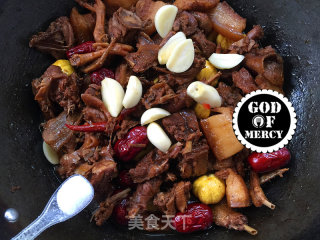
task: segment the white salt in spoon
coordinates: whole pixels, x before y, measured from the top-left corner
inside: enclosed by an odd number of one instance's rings
[[[55,224],[66,221],[76,215],[80,212],[92,201],[94,194],[94,190],[92,186],[87,179],[80,175],[73,175],[63,182],[60,186],[55,192],[50,199],[45,208],[39,217],[16,236],[10,240],[31,240],[35,239],[38,235],[48,228]]]

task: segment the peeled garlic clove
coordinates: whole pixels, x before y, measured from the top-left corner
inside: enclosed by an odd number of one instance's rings
[[[124,91],[120,83],[113,79],[109,78],[105,78],[101,83],[101,89],[102,99],[105,105],[110,113],[112,117],[117,117],[121,111],[123,106],[122,102],[124,98]]]
[[[156,14],[154,20],[156,29],[159,35],[163,38],[167,35],[172,28],[172,27],[178,11],[178,9],[176,6],[172,5],[167,5],[160,7]]]
[[[43,140],[43,151],[46,158],[50,163],[55,165],[59,164],[59,157],[57,153],[56,153],[54,149],[45,142]]]
[[[172,72],[176,73],[180,73],[184,72],[190,68],[193,63],[195,53],[193,43],[191,39],[187,39],[179,43],[174,49],[167,62],[166,67]]]
[[[131,108],[137,105],[139,102],[142,96],[142,90],[143,90],[141,82],[136,76],[131,76],[129,79],[127,87],[122,103],[123,105],[126,109]]]
[[[161,108],[152,108],[147,110],[146,110],[141,117],[141,125],[145,125],[147,124],[155,121],[170,115],[171,114],[167,111]]]
[[[222,102],[221,98],[217,90],[213,87],[204,83],[199,81],[195,81],[188,86],[187,91],[188,96],[189,96],[194,99],[197,103],[203,104],[204,103],[209,104],[212,108],[219,107],[221,106]]]
[[[161,151],[163,152],[167,152],[171,145],[171,141],[167,135],[164,131],[159,124],[152,122],[154,123],[150,123],[147,128],[147,136],[150,142],[157,148]]]
[[[181,42],[187,39],[184,33],[182,32],[178,32],[170,38],[164,46],[159,50],[158,55],[158,60],[160,64],[166,64],[175,47]]]
[[[235,54],[220,54],[214,53],[210,56],[209,60],[212,65],[219,69],[230,69],[235,67],[242,62],[245,57],[243,55]]]

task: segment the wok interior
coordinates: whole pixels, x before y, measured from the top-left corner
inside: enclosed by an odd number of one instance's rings
[[[248,20],[248,29],[255,23],[264,26],[266,36],[263,45],[273,45],[285,59],[285,91],[295,108],[298,118],[297,130],[289,146],[293,154],[293,159],[290,165],[290,173],[283,179],[277,179],[272,188],[266,185],[265,190],[269,199],[272,199],[277,206],[277,211],[271,211],[266,208],[259,209],[251,208],[245,211],[253,227],[260,229],[258,239],[309,239],[317,233],[320,226],[319,190],[317,183],[319,153],[317,149],[320,130],[317,124],[319,117],[317,107],[319,102],[317,82],[320,48],[319,39],[319,31],[314,30],[314,24],[320,21],[319,14],[316,9],[320,9],[317,1],[308,1],[300,2],[283,0],[270,2],[255,0],[249,2],[243,0],[229,3],[237,12]],[[32,79],[41,75],[54,59],[28,48],[28,41],[32,34],[47,27],[52,20],[60,16],[68,14],[75,3],[71,1],[38,1],[32,0],[25,2],[13,0],[4,3],[0,9],[0,28],[2,32],[0,39],[2,44],[1,73],[2,92],[0,96],[1,119],[0,128],[2,132],[1,143],[2,163],[0,178],[0,214],[9,207],[17,209],[20,215],[19,221],[13,225],[0,221],[0,239],[9,239],[38,216],[59,182],[51,165],[45,160],[42,150],[42,141],[38,125],[42,122],[39,109],[33,98],[30,84]],[[38,239],[128,239],[147,239],[153,237],[171,239],[184,238],[184,236],[174,233],[157,235],[138,231],[130,231],[111,223],[100,228],[88,223],[91,212],[85,211],[78,216],[43,233]],[[248,239],[247,234],[215,227],[215,229],[193,234],[187,237],[198,238]],[[21,186],[21,190],[14,193],[10,192],[11,186]]]

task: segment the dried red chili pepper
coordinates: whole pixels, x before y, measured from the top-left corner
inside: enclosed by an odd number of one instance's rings
[[[126,162],[131,160],[140,152],[146,147],[149,142],[147,135],[147,128],[142,126],[138,126],[130,130],[128,134],[126,135],[124,139],[121,139],[117,141],[114,147],[114,150],[116,155],[119,159],[120,160]]]
[[[102,80],[104,80],[106,77],[114,79],[115,78],[115,74],[111,70],[104,68],[102,68],[90,74],[91,83],[95,84],[100,85]]]
[[[69,49],[66,53],[66,54],[69,59],[75,54],[80,54],[94,52],[95,50],[93,46],[94,41],[88,41]]]
[[[210,110],[211,109],[210,104],[203,103],[204,108]]]
[[[191,203],[193,204],[188,204],[186,211],[184,213],[180,212],[178,212],[174,218],[173,225],[176,229],[178,232],[187,233],[193,232],[195,231],[204,230],[208,228],[212,225],[213,221],[213,216],[211,208],[208,205],[200,203]]]
[[[101,132],[105,131],[107,122],[97,122],[99,123],[94,123],[82,125],[72,125],[66,124],[66,127],[70,129],[70,130],[82,132]]]

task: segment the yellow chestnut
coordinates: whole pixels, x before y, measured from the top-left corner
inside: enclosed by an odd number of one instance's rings
[[[220,43],[220,45],[222,49],[222,50],[226,50],[230,47],[232,43],[233,43],[235,42],[227,38],[220,34],[218,34],[216,41],[218,46]]]
[[[71,65],[69,61],[69,60],[60,59],[58,60],[51,65],[54,65],[60,67],[63,73],[67,74],[69,76],[74,72],[74,68]]]
[[[209,117],[210,115],[210,106],[209,104],[205,104],[197,103],[195,106],[194,110],[196,115],[199,119],[205,119]]]
[[[225,183],[218,178],[213,174],[209,174],[211,175],[205,175],[198,178],[193,184],[193,192],[196,197],[198,197],[201,202],[207,204],[213,204],[217,203],[222,200],[225,195]]]
[[[218,73],[217,69],[208,61],[206,59],[206,63],[204,68],[198,73],[197,77],[196,77],[198,81],[200,81],[204,82],[208,80]],[[215,86],[217,84],[218,80],[217,78],[213,83],[212,85]]]

